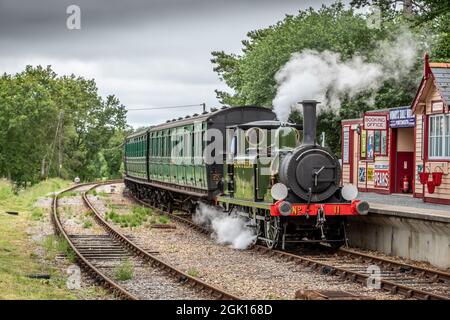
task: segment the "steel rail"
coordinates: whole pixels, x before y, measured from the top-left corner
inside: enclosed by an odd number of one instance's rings
[[[109,233],[107,234],[119,241],[131,251],[138,256],[151,263],[151,265],[166,271],[171,275],[178,278],[181,282],[190,284],[193,287],[208,293],[217,299],[228,300],[240,300],[240,298],[221,289],[206,283],[198,278],[191,276],[175,267],[165,262],[153,255],[149,253],[132,241],[126,236],[115,228],[104,219],[99,212],[89,200],[87,194],[91,190],[96,188],[101,185],[112,184],[112,182],[105,182],[93,186],[82,194],[83,198],[88,207],[93,211],[95,220]]]
[[[262,246],[255,246],[255,249],[264,253],[268,253],[288,260],[289,261],[294,261],[299,264],[302,264],[313,267],[313,269],[320,269],[320,271],[326,271],[327,274],[339,276],[343,280],[348,280],[365,285],[371,276],[366,274],[340,267],[318,260],[301,256],[296,254],[278,250],[271,250]],[[439,295],[416,288],[380,278],[380,288],[393,294],[400,294],[408,298],[414,298],[422,300],[450,300],[450,298],[445,296]],[[375,258],[378,260],[382,258]]]
[[[380,263],[380,264],[388,267],[392,267],[409,269],[414,274],[420,275],[420,276],[432,279],[437,282],[446,283],[450,285],[450,273],[443,271],[437,270],[416,266],[409,264],[395,261],[391,259],[382,257],[378,257],[372,254],[358,252],[349,248],[340,248],[337,254],[344,255],[348,255],[357,257],[363,259]]]
[[[320,270],[327,269],[327,274],[340,276],[341,280],[348,280],[365,285],[370,277],[370,275],[347,269],[341,267],[337,267],[327,263],[284,251],[271,249],[260,245],[255,245],[254,249],[259,252],[272,254],[290,260],[294,260],[299,263],[310,265],[316,268],[321,267]],[[445,272],[422,268],[407,264],[397,262],[392,260],[356,252],[350,249],[342,248],[338,252],[345,254],[368,259],[385,265],[389,264],[398,268],[403,267],[418,271],[414,274],[421,276],[426,276],[435,280],[439,280],[449,284],[450,274]],[[422,300],[450,300],[448,297],[432,293],[412,287],[396,283],[394,281],[384,280],[381,279],[381,289],[388,291],[393,294],[400,294],[408,298],[414,298]],[[167,212],[152,206],[148,203],[132,195],[132,198],[143,205],[150,207],[179,221],[191,227],[204,234],[209,234],[210,230],[196,224],[190,219],[184,218],[172,213]]]
[[[52,205],[52,219],[55,230],[56,233],[64,238],[76,255],[77,262],[80,264],[83,269],[87,271],[96,282],[101,284],[101,285],[120,298],[128,300],[138,300],[138,298],[129,292],[106,275],[93,265],[77,248],[66,232],[60,220],[58,212],[58,199],[61,194],[86,186],[93,184],[91,183],[85,183],[72,186],[54,194]]]

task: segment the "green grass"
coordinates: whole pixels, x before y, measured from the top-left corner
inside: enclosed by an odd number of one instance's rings
[[[47,263],[40,262],[34,251],[34,246],[26,233],[27,229],[33,221],[40,219],[44,212],[33,208],[33,204],[37,198],[67,187],[71,182],[56,179],[52,179],[21,191],[15,196],[11,184],[4,180],[0,180],[0,299],[76,299],[75,294],[67,289],[65,285],[66,275],[59,270]],[[51,275],[51,280],[46,280],[31,279],[26,276],[35,273],[45,273]],[[19,216],[6,215],[4,211],[19,211]],[[63,243],[55,245],[56,250],[65,250]],[[52,246],[48,241],[47,245]]]
[[[100,191],[100,192],[95,189],[93,189],[88,192],[88,193],[94,196],[97,196],[104,197],[108,196],[108,193],[104,191]]]
[[[129,280],[133,278],[134,269],[131,261],[127,259],[119,264],[115,269],[115,276],[116,280],[120,281],[124,281]]]
[[[153,219],[153,212],[151,209],[137,206],[133,208],[131,212],[126,214],[119,214],[113,209],[106,213],[105,217],[107,221],[111,221],[123,227],[129,227],[131,228],[140,226],[149,219]]]
[[[89,210],[85,212],[84,215],[86,217],[94,217],[94,212],[90,210]]]
[[[160,216],[159,217],[159,223],[163,224],[167,224],[170,223],[170,218],[166,216],[162,215]]]
[[[93,225],[92,221],[90,220],[85,220],[83,223],[83,228],[88,229],[92,227]]]
[[[76,255],[65,238],[53,235],[48,235],[50,236],[45,237],[42,243],[42,245],[45,250],[47,260],[54,260],[58,254],[62,254],[66,256],[68,260],[72,263],[76,263]]]
[[[44,216],[44,210],[42,208],[36,207],[32,209],[30,215],[31,220],[38,221],[42,220]]]
[[[192,267],[188,269],[187,274],[193,277],[198,277],[199,273],[199,272],[196,268]]]
[[[98,299],[110,297],[106,290],[97,286],[88,286],[76,291],[69,290],[66,285],[67,275],[62,269],[69,264],[60,262],[56,267],[53,262],[58,254],[65,254],[69,261],[75,261],[75,255],[68,243],[57,237],[52,235],[45,238],[40,243],[32,242],[26,231],[30,226],[39,222],[48,211],[33,206],[37,198],[45,196],[69,186],[72,182],[59,179],[51,179],[40,183],[25,190],[21,190],[18,194],[14,194],[11,184],[6,181],[0,179],[0,299],[37,300],[49,300]],[[49,274],[51,279],[32,279],[27,276],[31,274]],[[38,256],[35,252],[36,247],[40,247],[44,252],[44,257]],[[7,215],[4,211],[15,211],[20,212],[18,216]]]

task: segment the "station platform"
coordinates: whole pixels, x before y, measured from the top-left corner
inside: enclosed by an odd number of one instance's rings
[[[408,194],[394,194],[388,195],[366,192],[360,192],[358,196],[359,199],[369,202],[370,208],[370,214],[386,215],[407,218],[450,223],[450,205],[435,204],[423,202],[422,199],[416,198]]]
[[[382,252],[388,255],[404,258],[410,260],[425,262],[435,267],[445,270],[450,270],[450,206],[435,204],[425,203],[420,199],[407,195],[400,194],[386,195],[361,192],[358,198],[369,202],[370,208],[369,215],[348,217],[349,225],[348,231],[349,246]]]

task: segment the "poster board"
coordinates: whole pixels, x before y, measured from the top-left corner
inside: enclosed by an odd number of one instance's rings
[[[343,132],[343,162],[344,164],[348,164],[350,161],[349,151],[350,147],[350,127],[346,126],[348,127],[344,127]]]

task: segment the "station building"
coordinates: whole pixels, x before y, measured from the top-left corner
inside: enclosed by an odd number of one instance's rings
[[[427,54],[425,58],[423,76],[415,97],[411,105],[381,110],[368,111],[359,119],[342,120],[342,182],[355,184],[361,192],[373,192],[385,194],[400,193],[408,193],[417,198],[421,198],[426,202],[445,204],[450,204],[450,114],[449,110],[450,96],[450,63],[429,63]]]

